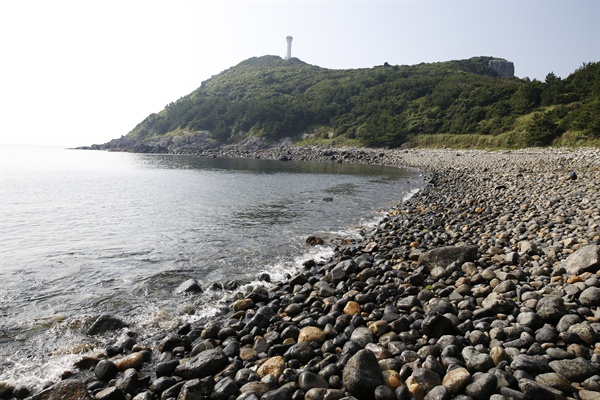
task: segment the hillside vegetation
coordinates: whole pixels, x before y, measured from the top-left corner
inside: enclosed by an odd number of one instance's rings
[[[490,148],[559,145],[600,145],[600,63],[585,64],[563,80],[549,72],[544,82],[517,78],[500,78],[488,67],[491,57],[477,57],[466,60],[404,66],[383,65],[365,69],[333,70],[307,64],[297,59],[285,60],[276,56],[264,56],[246,60],[202,83],[199,88],[146,118],[127,135],[127,139],[142,142],[199,131],[208,131],[211,138],[221,143],[233,143],[254,135],[273,142],[288,137],[296,141],[318,144],[347,144],[358,146],[399,146],[406,142],[426,146],[486,147]]]

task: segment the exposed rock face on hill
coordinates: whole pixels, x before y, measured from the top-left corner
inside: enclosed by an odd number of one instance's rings
[[[514,77],[514,63],[503,59],[489,60],[489,67],[496,72],[497,72],[499,77],[504,78],[510,78]]]

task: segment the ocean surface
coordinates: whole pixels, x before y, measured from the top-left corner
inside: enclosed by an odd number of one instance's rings
[[[266,272],[275,280],[280,280],[308,259],[326,257],[333,253],[329,246],[310,247],[304,243],[308,235],[345,238],[357,238],[371,231],[383,212],[407,198],[422,186],[422,176],[417,172],[398,168],[344,164],[272,161],[248,159],[202,158],[193,156],[116,153],[44,147],[2,146],[1,151],[0,251],[0,379],[37,388],[56,380],[82,354],[106,347],[119,338],[86,336],[85,328],[100,315],[108,314],[121,318],[140,339],[213,315],[233,292],[208,288],[215,282],[236,281],[242,285],[257,285],[256,276]],[[189,278],[197,279],[205,289],[203,294],[195,296],[175,296],[172,291]]]

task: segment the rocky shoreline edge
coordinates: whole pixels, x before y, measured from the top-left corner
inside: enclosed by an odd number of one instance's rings
[[[84,356],[74,365],[76,372],[32,397],[29,389],[0,382],[0,398],[65,399],[201,399],[230,400],[475,399],[600,399],[600,149],[530,149],[506,152],[436,150],[325,149],[313,147],[279,146],[275,148],[226,147],[195,152],[200,155],[379,164],[418,168],[426,172],[428,183],[416,196],[392,209],[365,241],[336,246],[334,258],[321,262],[309,261],[286,281],[238,293],[232,301],[229,310],[208,323],[185,325],[158,338],[152,343],[137,343],[133,335],[96,354]],[[104,329],[118,329],[118,322],[108,318]]]

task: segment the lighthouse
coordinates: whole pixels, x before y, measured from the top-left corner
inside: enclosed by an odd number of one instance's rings
[[[290,60],[292,58],[291,55],[291,49],[293,37],[291,36],[287,36],[286,38],[287,46],[287,50],[285,58],[286,60]]]

